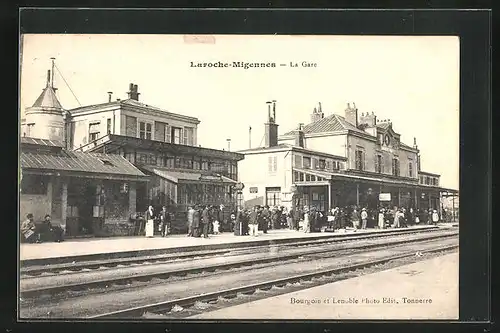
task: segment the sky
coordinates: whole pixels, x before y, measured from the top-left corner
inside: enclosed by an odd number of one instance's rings
[[[23,35],[21,51],[20,90],[20,111],[23,118],[25,108],[32,105],[45,86],[47,70],[51,68],[51,57],[55,58],[57,68],[54,80],[59,100],[65,109],[107,102],[109,90],[113,92],[113,98],[126,99],[129,83],[137,83],[141,102],[176,113],[197,117],[201,122],[198,128],[198,142],[203,148],[228,149],[227,139],[231,139],[231,152],[249,148],[249,126],[252,127],[251,141],[253,148],[263,144],[264,126],[267,115],[266,101],[276,100],[276,116],[280,135],[295,128],[300,123],[309,123],[311,113],[320,101],[325,117],[333,113],[343,116],[347,103],[355,103],[360,112],[374,112],[378,119],[390,119],[396,132],[401,133],[401,141],[411,146],[415,136],[421,153],[422,170],[441,174],[441,187],[459,188],[459,38],[451,36],[275,36],[241,35],[193,36],[171,35]],[[192,68],[189,63],[218,62],[276,62],[276,68]],[[316,67],[301,67],[303,61],[316,64]],[[298,67],[289,67],[290,62],[297,63]],[[281,68],[280,62],[288,65]]]

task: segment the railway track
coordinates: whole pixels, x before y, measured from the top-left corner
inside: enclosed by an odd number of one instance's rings
[[[122,316],[128,317],[133,312],[135,317],[138,311],[157,313],[155,306],[159,306],[163,312],[170,311],[177,305],[184,308],[200,302],[211,301],[220,297],[229,298],[235,293],[247,293],[253,290],[269,288],[281,288],[286,285],[295,283],[299,279],[325,275],[327,271],[333,274],[337,269],[344,270],[348,267],[364,267],[376,265],[403,257],[415,254],[415,250],[423,253],[427,251],[436,251],[436,242],[452,242],[446,246],[455,249],[458,245],[458,232],[447,231],[431,235],[415,235],[391,242],[371,240],[371,244],[358,244],[360,247],[334,251],[332,248],[317,249],[299,254],[275,255],[271,258],[249,259],[244,262],[237,262],[201,267],[192,268],[191,272],[181,272],[173,270],[160,272],[139,277],[149,279],[144,283],[140,284],[133,288],[127,287],[123,290],[110,290],[105,288],[94,295],[88,292],[88,284],[82,283],[79,288],[86,289],[80,297],[63,297],[58,299],[51,296],[48,303],[21,305],[21,313],[26,313],[28,317],[52,317],[65,316],[69,311],[69,316],[100,318],[99,308],[107,308],[111,305],[105,302],[102,304],[95,299],[108,299],[112,306],[129,307],[133,304],[138,304],[132,312],[112,311],[103,318]],[[222,280],[248,280],[249,276],[258,278],[255,282],[238,287],[224,290],[217,288],[210,293],[195,293],[187,297],[183,297],[187,285],[191,286],[201,282],[201,286],[206,285],[207,281],[211,280],[211,287],[220,286]],[[279,279],[269,279],[270,276],[276,277],[276,272],[287,268],[303,266],[308,273],[296,275],[293,269]],[[162,296],[175,299],[145,307],[141,304],[147,299],[152,299]],[[325,270],[321,270],[322,262],[333,261],[337,262],[335,267]],[[353,266],[338,265],[338,262],[350,262],[350,258],[357,258],[362,260]],[[384,257],[374,260],[373,253],[385,252],[391,252]],[[122,285],[126,280],[130,281],[138,277],[123,276]],[[181,279],[170,279],[172,274],[183,275]],[[77,314],[72,309],[76,307],[80,309]],[[93,281],[100,284],[105,281]],[[164,279],[158,278],[163,273]],[[276,261],[280,261],[280,265],[276,265]],[[55,289],[62,287],[55,285]],[[428,244],[432,244],[430,249]],[[36,291],[33,295],[37,296]]]
[[[242,248],[229,248],[212,250],[190,251],[186,253],[161,254],[157,255],[137,256],[122,258],[113,258],[102,260],[94,260],[44,265],[36,265],[29,262],[26,264],[22,261],[20,269],[21,279],[39,276],[47,276],[50,274],[66,274],[76,272],[83,272],[91,270],[102,270],[102,269],[143,265],[146,264],[156,264],[172,262],[178,262],[184,260],[195,260],[203,258],[210,258],[228,255],[236,255],[264,251],[268,251],[269,247],[280,249],[285,248],[294,248],[309,247],[312,245],[319,245],[340,244],[359,240],[370,239],[380,239],[392,237],[395,235],[416,234],[439,232],[443,229],[437,228],[431,228],[429,229],[398,229],[372,234],[345,234],[341,236],[327,237],[312,240],[304,239],[294,240],[288,243],[281,240],[274,242],[272,240],[270,245],[250,246]]]
[[[387,256],[379,259],[362,262],[316,272],[296,275],[278,279],[272,279],[254,284],[186,297],[167,301],[89,316],[88,319],[100,320],[119,319],[160,319],[179,319],[214,310],[214,307],[221,308],[249,302],[248,296],[261,294],[260,299],[283,294],[331,283],[350,277],[347,274],[375,267],[382,267],[391,262],[406,258],[416,256],[412,250],[400,254]],[[458,244],[453,244],[418,251],[421,256],[434,253],[446,253],[458,249]]]

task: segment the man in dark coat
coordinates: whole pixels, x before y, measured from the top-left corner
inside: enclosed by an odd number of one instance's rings
[[[201,221],[203,229],[203,236],[204,238],[208,238],[208,231],[210,223],[210,217],[209,208],[206,206],[205,206],[202,212]]]
[[[262,211],[261,210],[261,215],[262,227],[263,233],[267,233],[268,227],[270,220],[270,215],[269,206],[266,205]]]
[[[52,241],[59,242],[63,241],[63,235],[64,231],[63,230],[60,226],[56,225],[52,225],[51,221],[51,217],[48,213],[44,219],[43,223],[41,224],[43,225],[42,229],[43,229],[41,233],[44,241]]]

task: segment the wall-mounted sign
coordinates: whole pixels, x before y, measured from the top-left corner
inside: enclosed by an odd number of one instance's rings
[[[379,201],[391,201],[391,193],[380,193],[379,196]]]
[[[250,187],[249,190],[250,193],[258,193],[258,187]]]

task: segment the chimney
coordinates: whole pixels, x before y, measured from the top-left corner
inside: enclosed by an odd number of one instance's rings
[[[324,118],[324,114],[322,112],[321,104],[319,101],[319,105],[317,109],[316,106],[313,110],[313,112],[311,115],[311,123],[313,123],[320,120]]]
[[[274,100],[272,101],[273,107],[273,121],[276,122],[276,100]]]
[[[128,95],[129,99],[132,99],[138,101],[140,93],[138,93],[138,85],[133,85],[135,84],[131,83],[129,85],[129,90]]]
[[[108,102],[111,102],[112,100],[112,96],[113,92],[108,92]]]
[[[358,110],[356,107],[354,103],[353,104],[354,107],[352,109],[349,102],[347,105],[347,107],[345,110],[345,120],[351,124],[356,127],[358,127]]]
[[[47,79],[46,86],[49,87],[50,83],[50,79],[51,75],[50,77],[51,72],[49,69],[47,72]]]
[[[273,108],[274,116],[276,116],[276,111],[274,102],[267,102],[268,106],[268,119],[266,123],[265,124],[265,147],[270,147],[277,146],[278,142],[278,126],[275,122],[275,120],[271,115],[271,104],[274,104]]]
[[[371,114],[367,112],[366,114],[362,113],[362,114],[359,121],[359,125],[364,124],[368,126],[366,127],[372,127],[376,126],[377,120],[376,116],[373,111]]]
[[[303,123],[298,124],[298,128],[295,134],[295,146],[301,147],[304,148],[304,136]]]

